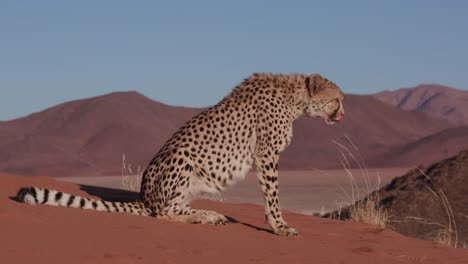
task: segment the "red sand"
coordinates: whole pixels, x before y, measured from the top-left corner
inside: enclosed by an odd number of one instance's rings
[[[242,204],[237,205],[203,201],[196,202],[195,206],[217,210],[240,221],[226,226],[195,225],[163,221],[148,217],[143,217],[120,214],[113,214],[47,206],[28,206],[8,198],[15,195],[20,186],[31,185],[58,189],[68,192],[89,196],[76,185],[57,181],[46,177],[24,177],[0,175],[0,225],[1,229],[0,244],[0,263],[7,263],[258,263],[416,263],[468,263],[468,250],[452,248],[406,237],[389,230],[381,230],[365,224],[335,221],[285,212],[285,217],[291,225],[300,230],[300,236],[295,238],[274,236],[267,231],[268,227],[263,220],[263,210],[261,206]]]

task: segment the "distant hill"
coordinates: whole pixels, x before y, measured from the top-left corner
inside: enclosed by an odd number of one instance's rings
[[[468,149],[468,126],[459,127],[451,128],[438,132],[402,146],[397,146],[394,148],[383,154],[370,159],[369,163],[377,167],[416,167],[422,164],[429,164],[457,154],[462,150]]]
[[[119,92],[96,97],[64,103],[16,120],[0,122],[0,171],[24,175],[68,176],[73,175],[103,175],[120,174],[122,154],[135,166],[139,164],[145,167],[155,153],[162,145],[179,127],[202,109],[171,106],[156,102],[136,92]],[[280,169],[334,168],[341,167],[337,147],[332,141],[346,142],[345,136],[349,137],[360,150],[364,157],[372,161],[368,166],[385,165],[385,160],[377,160],[373,159],[399,146],[404,146],[451,127],[448,122],[431,118],[421,113],[404,111],[381,102],[371,96],[347,95],[345,101],[346,117],[343,122],[329,127],[319,119],[302,118],[295,123],[293,142],[281,157]],[[421,156],[420,161],[425,162],[425,157]]]
[[[175,130],[197,113],[200,109],[170,106],[156,102],[136,92],[119,92],[92,98],[64,103],[34,114],[15,120],[0,123],[0,171],[29,175],[46,175],[53,176],[114,174],[120,170],[122,159],[122,153],[126,155],[127,160],[135,165],[140,164],[144,167],[155,152]]]
[[[445,86],[434,84],[426,84],[424,85],[420,85],[413,88],[405,88],[393,91],[386,91],[375,94],[374,96],[381,101],[400,108],[404,110],[417,111],[427,114],[429,116],[447,120],[453,124],[458,125],[468,125],[468,91],[460,90]]]

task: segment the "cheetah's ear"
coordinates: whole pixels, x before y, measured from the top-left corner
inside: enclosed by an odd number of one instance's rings
[[[321,75],[317,74],[313,74],[311,75],[306,77],[305,82],[306,82],[306,86],[308,90],[310,95],[312,96],[318,92],[323,88],[321,84],[323,78]]]

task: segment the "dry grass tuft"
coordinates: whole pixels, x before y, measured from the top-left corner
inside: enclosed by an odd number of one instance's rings
[[[377,199],[370,199],[362,202],[356,203],[351,207],[350,216],[352,221],[361,222],[367,223],[384,229],[388,220],[389,216],[386,210],[376,202]]]
[[[142,171],[139,165],[137,168],[137,172],[133,172],[132,168],[130,163],[126,164],[125,154],[123,154],[122,159],[122,172],[121,176],[122,182],[122,188],[126,190],[131,191],[139,192],[143,173],[143,169]]]
[[[451,231],[447,228],[443,228],[443,229],[438,230],[436,235],[433,239],[434,242],[439,244],[443,244],[447,245],[451,247],[456,247],[456,242],[455,245],[454,245]]]
[[[348,136],[345,136],[349,144],[352,148],[351,149],[340,143],[333,141],[338,147],[341,157],[340,161],[349,178],[351,187],[351,193],[347,192],[344,188],[338,186],[346,196],[350,204],[349,213],[349,219],[352,221],[362,222],[376,226],[380,228],[384,228],[389,218],[389,216],[386,210],[379,202],[378,192],[374,191],[380,187],[381,180],[379,175],[376,176],[377,182],[373,182],[370,176],[365,163],[357,147]],[[353,161],[359,168],[361,172],[360,178],[364,181],[365,187],[363,191],[360,187],[359,189],[358,181],[351,171],[351,165]],[[338,218],[340,218],[341,208],[338,211]],[[367,197],[361,201],[359,201],[363,197]]]

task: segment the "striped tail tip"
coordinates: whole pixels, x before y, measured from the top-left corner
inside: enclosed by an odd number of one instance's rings
[[[36,191],[34,187],[22,187],[18,192],[17,197],[17,201],[31,205],[33,205],[37,204]]]

